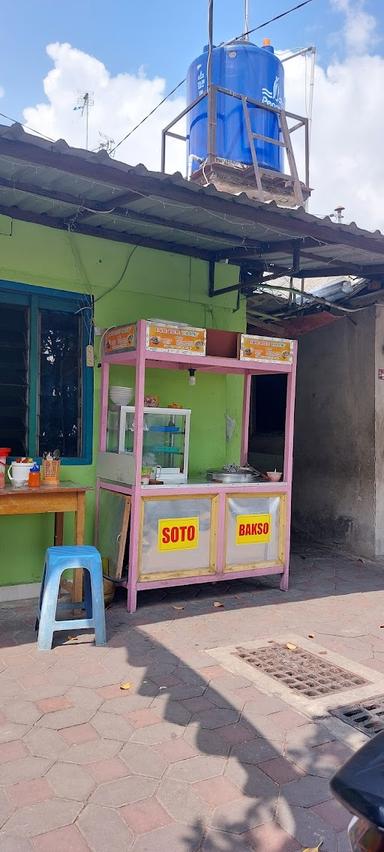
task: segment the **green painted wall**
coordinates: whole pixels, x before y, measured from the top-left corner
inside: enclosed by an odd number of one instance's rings
[[[244,305],[236,312],[236,298],[233,294],[213,299],[208,298],[208,264],[202,261],[138,247],[126,265],[133,247],[11,220],[0,216],[0,279],[72,291],[89,292],[95,296],[95,322],[100,328],[151,317],[183,321],[194,325],[240,331],[245,327]],[[242,380],[232,376],[197,374],[197,385],[191,389],[185,372],[148,370],[147,391],[159,393],[163,405],[175,400],[192,409],[190,471],[198,471],[239,458],[242,390]],[[0,517],[0,585],[35,582],[41,578],[43,555],[46,547],[52,543],[53,516]],[[62,478],[93,486],[95,482],[95,464],[89,466],[63,467]],[[237,270],[220,263],[217,267],[217,286],[234,283],[237,278]],[[94,460],[97,452],[100,372],[96,367],[95,375]],[[94,492],[87,494],[87,542],[92,543],[94,519]],[[237,425],[232,440],[226,442],[225,423],[226,412],[235,417]],[[114,378],[118,384],[130,385],[129,371],[115,367]],[[65,531],[67,543],[72,542],[72,519],[67,517]],[[99,342],[96,338],[96,357]]]

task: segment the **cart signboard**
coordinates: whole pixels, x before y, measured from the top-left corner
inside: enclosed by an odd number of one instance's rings
[[[240,337],[239,359],[245,361],[260,361],[293,364],[293,341],[280,338],[274,338],[243,334]]]
[[[199,541],[199,517],[191,517],[189,518],[182,518],[160,519],[158,522],[158,549],[163,552],[173,550],[190,550],[198,547]]]
[[[151,351],[172,353],[199,356],[205,356],[206,350],[206,330],[201,328],[197,328],[184,325],[171,324],[167,324],[148,322],[146,328],[146,349]]]
[[[104,350],[105,354],[109,354],[127,351],[136,349],[136,338],[137,340],[136,324],[129,324],[131,325],[120,326],[113,328],[106,332],[104,340]]]
[[[248,514],[246,515],[237,515],[236,520],[236,545],[265,543],[271,540],[271,514]]]

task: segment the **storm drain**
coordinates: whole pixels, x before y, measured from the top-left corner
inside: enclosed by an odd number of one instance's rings
[[[235,650],[235,655],[261,672],[284,684],[296,693],[312,698],[324,696],[366,684],[368,681],[325,660],[321,660],[313,654],[295,645],[273,642],[264,647],[260,647],[253,649],[239,647]]]
[[[384,694],[370,698],[360,702],[356,702],[349,705],[331,710],[330,713],[356,729],[371,737],[384,730]]]

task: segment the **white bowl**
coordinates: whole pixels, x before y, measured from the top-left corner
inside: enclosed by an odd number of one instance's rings
[[[282,474],[281,472],[271,471],[270,471],[266,473],[266,474],[269,480],[273,482],[277,482],[281,480]]]
[[[134,392],[133,388],[124,387],[116,386],[112,386],[109,392],[111,401],[115,404],[121,406],[128,406],[132,400]]]

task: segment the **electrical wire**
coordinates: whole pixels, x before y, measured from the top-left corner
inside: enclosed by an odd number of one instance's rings
[[[184,78],[146,115],[141,119],[139,123],[128,132],[109,152],[110,156],[140,127],[186,82],[186,78]],[[228,42],[221,42],[219,46],[238,41],[278,20],[307,5],[314,0],[302,0],[304,1],[272,18],[262,23],[256,27],[232,39]]]
[[[129,266],[131,260],[135,252],[139,246],[137,243],[133,248],[128,257],[123,270],[118,280],[108,289],[95,299],[95,303],[98,302],[107,295],[116,289],[119,285],[123,279],[126,273]]]
[[[111,149],[109,153],[110,157],[118,149],[120,145],[124,142],[146,121],[177,91],[185,82],[187,78],[185,78],[177,84],[147,115],[133,128]]]
[[[226,44],[235,42],[243,39],[262,28],[283,18],[293,12],[296,11],[314,1],[312,0],[302,0],[304,1],[279,14],[275,16],[268,21],[253,28],[230,40],[230,42],[226,42]]]
[[[11,117],[1,112],[0,113],[1,117],[6,119],[14,124],[20,124],[24,129],[29,131],[40,136],[48,141],[53,142],[57,141],[49,137],[37,130],[23,123],[19,120]]]

